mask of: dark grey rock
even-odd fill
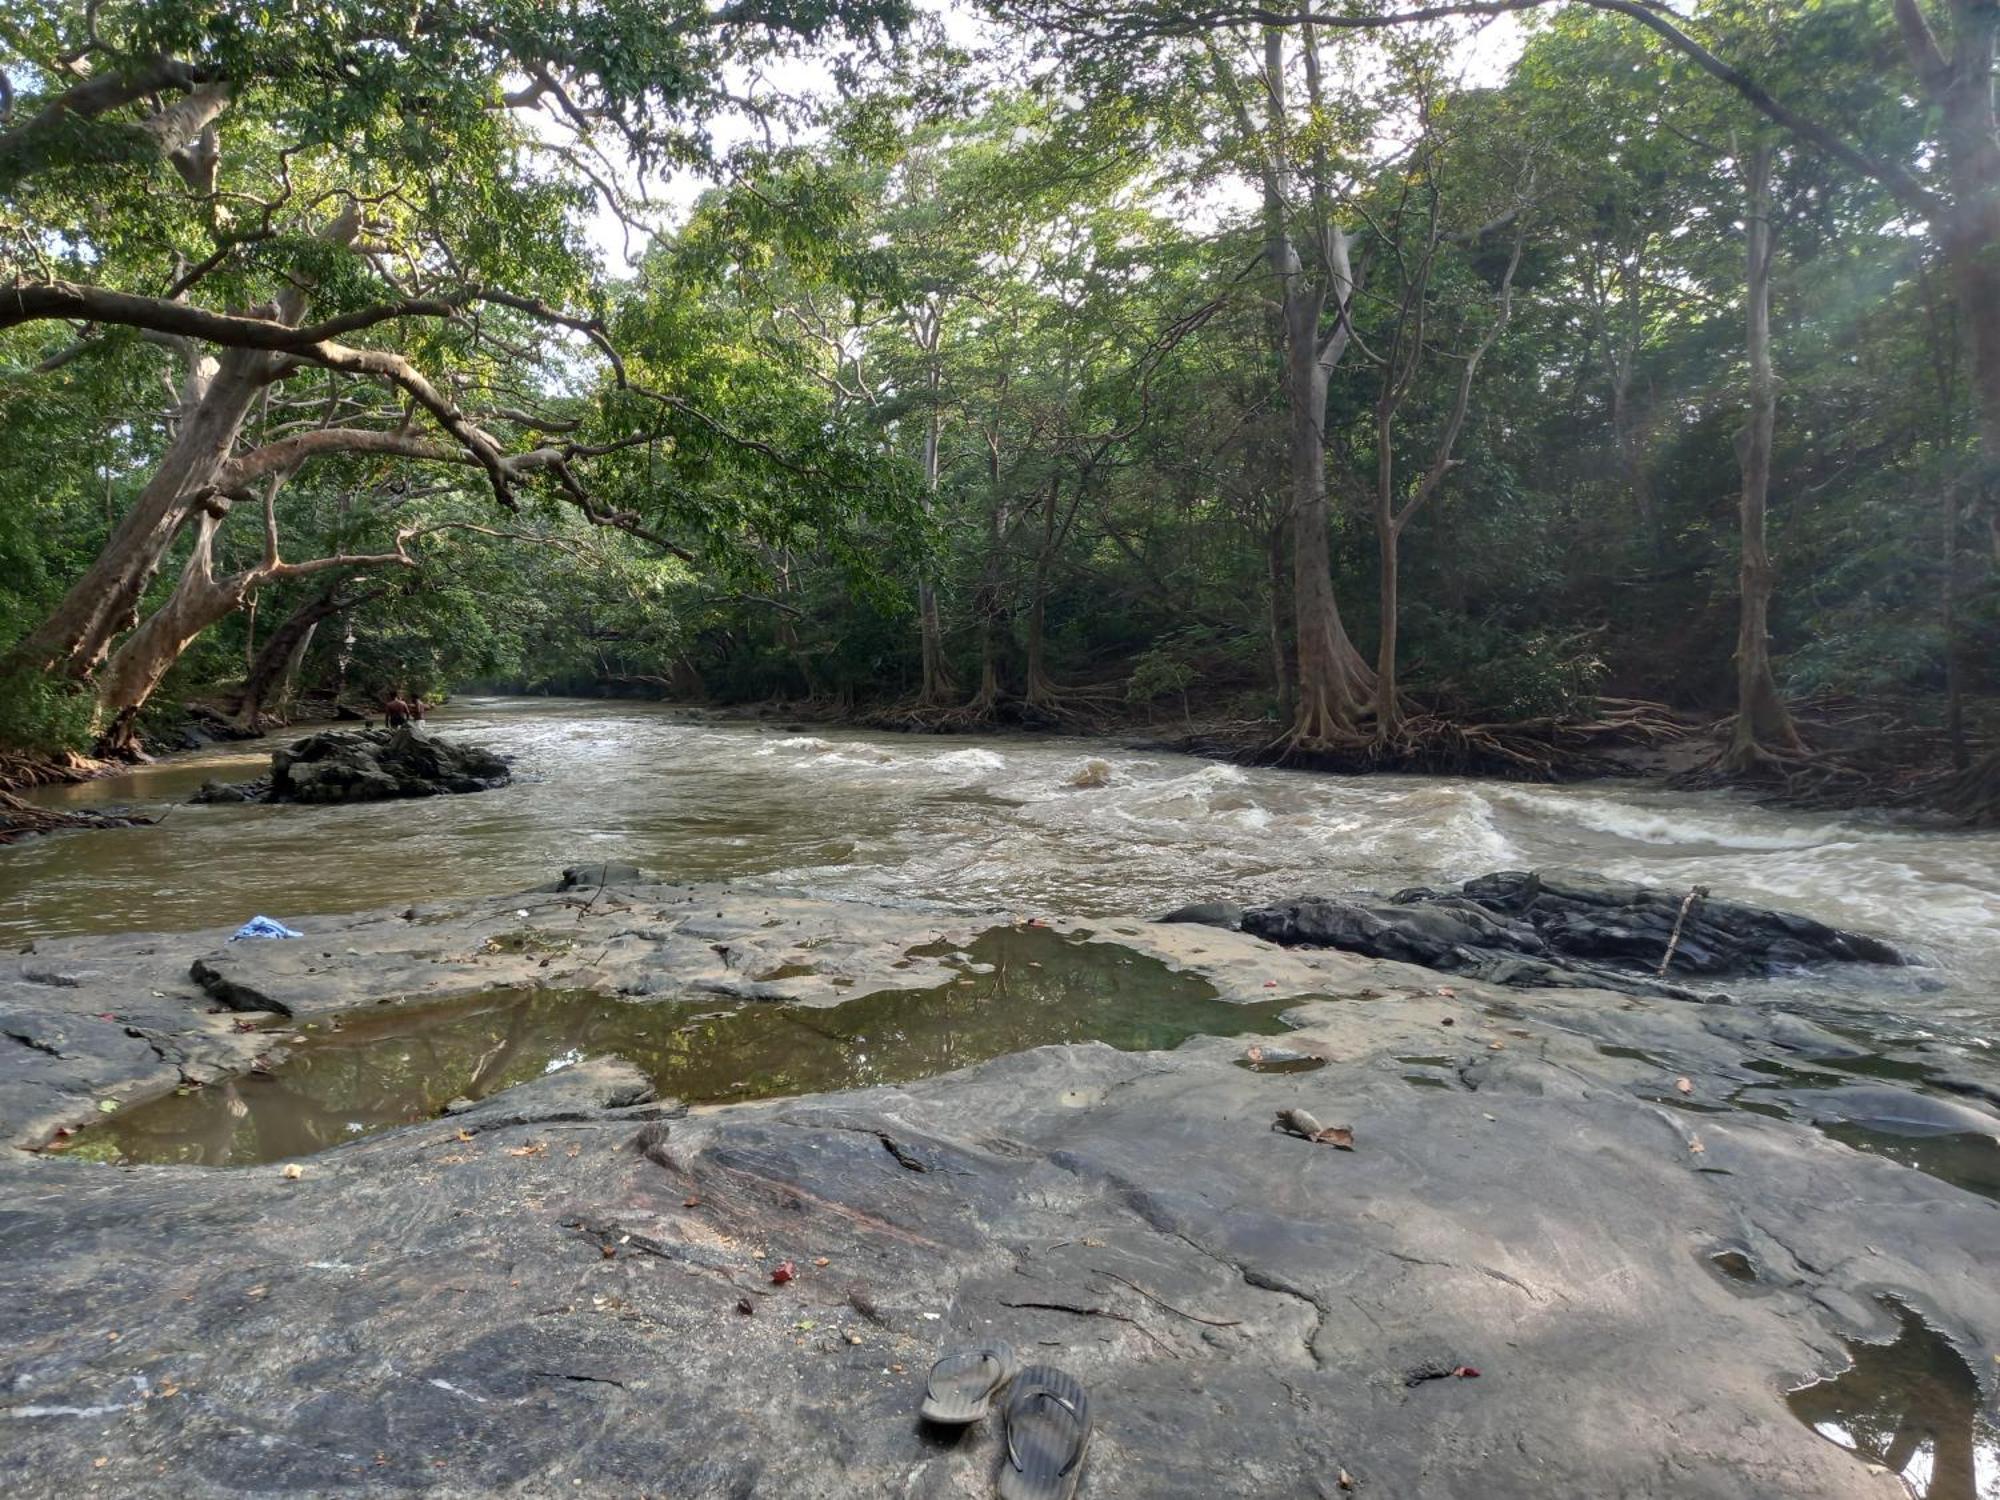
[[[1245,909],[1234,904],[1222,902],[1204,902],[1185,905],[1154,919],[1163,923],[1189,924],[1213,926],[1233,930],[1241,930]]]
[[[271,789],[271,779],[266,777],[242,783],[226,783],[210,779],[188,800],[192,804],[237,804],[268,800]]]
[[[1253,909],[1244,914],[1243,930],[1279,944],[1336,948],[1517,986],[1591,985],[1688,998],[1692,992],[1654,976],[1672,948],[1667,975],[1711,978],[1757,975],[1830,962],[1901,964],[1901,955],[1878,939],[1836,929],[1806,917],[1675,891],[1650,888],[1565,872],[1504,872],[1469,880],[1457,891],[1408,888],[1387,901],[1363,896],[1312,896]]]
[[[485,748],[434,738],[415,725],[392,729],[368,728],[317,733],[273,752],[271,776],[257,781],[232,785],[209,782],[191,800],[200,804],[259,800],[276,802],[335,803],[396,799],[479,791],[503,786],[513,778],[502,758]]]
[[[552,889],[559,892],[580,889],[647,883],[650,878],[638,867],[628,863],[598,862],[566,867]]]

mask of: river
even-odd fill
[[[1786,907],[1898,940],[1925,964],[1893,981],[1804,976],[1757,987],[1806,1011],[1847,1013],[1882,1035],[1938,1036],[1977,1050],[2000,1031],[2000,835],[1920,832],[1879,817],[1772,811],[1724,794],[1676,792],[1632,781],[1551,787],[1427,777],[1343,777],[1236,766],[1080,739],[916,736],[713,722],[664,706],[627,702],[466,698],[436,714],[432,729],[492,746],[513,759],[520,784],[494,793],[357,807],[182,806],[205,778],[245,779],[265,769],[269,744],[220,747],[44,796],[46,802],[134,806],[168,815],[157,827],[60,835],[0,851],[0,940],[17,945],[44,935],[215,927],[261,912],[283,919],[524,888],[582,861],[628,861],[675,880],[734,880],[793,893],[1025,915],[1151,913],[1182,902],[1453,881],[1494,869],[1560,865]]]

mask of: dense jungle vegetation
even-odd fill
[[[1395,765],[1469,763],[1467,731],[1505,752],[1510,726],[1631,728],[1666,706],[1717,723],[1716,771],[1788,779],[1871,738],[1853,781],[1934,773],[1947,806],[1976,817],[2000,806],[1988,708],[2000,687],[2000,155],[1992,85],[2000,12],[1982,0],[1648,0],[1275,7],[1220,0],[1008,0],[926,11],[897,0],[492,0],[452,7],[417,0],[36,0],[0,19],[0,745],[19,776],[69,755],[133,752],[190,698],[254,727],[302,696],[504,686],[804,703],[928,727],[1204,722],[1266,752]]]

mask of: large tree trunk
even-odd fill
[[[1736,652],[1738,713],[1724,763],[1733,770],[1749,771],[1767,762],[1774,748],[1797,752],[1801,747],[1793,722],[1778,693],[1770,662],[1767,618],[1776,576],[1767,548],[1766,511],[1774,439],[1776,392],[1770,337],[1770,271],[1773,243],[1770,194],[1771,149],[1761,144],[1750,151],[1747,168],[1746,242],[1746,313],[1750,390],[1750,418],[1740,438],[1741,485],[1740,508],[1739,631]]]
[[[250,666],[236,700],[235,713],[238,722],[247,729],[262,729],[266,707],[281,701],[320,623],[337,613],[349,603],[341,598],[341,582],[334,582],[311,595],[268,634]]]
[[[1286,548],[1287,529],[1282,522],[1271,528],[1266,540],[1267,584],[1266,605],[1266,629],[1274,693],[1281,719],[1290,720],[1292,710],[1293,676],[1287,650],[1284,623]]]
[[[201,633],[242,606],[254,584],[254,575],[245,572],[220,581],[213,574],[213,539],[220,522],[213,514],[202,513],[194,549],[170,598],[124,639],[98,676],[97,693],[102,729],[99,753],[128,752],[136,748],[135,720],[167,672]]]
[[[1398,700],[1399,551],[1400,533],[1392,515],[1378,514],[1379,596],[1380,624],[1374,695],[1374,711],[1378,738],[1386,739],[1398,732],[1402,722]]]
[[[918,700],[924,707],[939,707],[948,702],[952,689],[952,681],[945,665],[939,607],[936,589],[927,564],[919,583],[919,614],[922,681]],[[936,405],[938,379],[934,366],[931,379],[932,409],[926,426],[923,457],[926,507],[934,510],[939,482],[940,464],[940,417]]]
[[[8,655],[10,665],[82,681],[105,657],[114,638],[133,623],[148,584],[225,466],[255,398],[265,388],[274,367],[274,355],[256,349],[229,349],[216,358],[191,345],[179,424],[163,460],[92,565],[70,589],[49,617]],[[296,325],[304,314],[313,285],[308,279],[293,277],[267,310],[285,324]],[[361,226],[358,208],[350,204],[321,230],[318,238],[335,247],[348,246]]]
[[[1000,625],[1002,613],[1004,550],[1011,519],[1002,492],[997,448],[989,448],[989,496],[986,545],[976,603],[980,643],[981,677],[979,687],[967,706],[969,712],[981,718],[993,715],[1001,696],[1000,667]]]
[[[1290,418],[1288,453],[1293,517],[1294,601],[1298,679],[1291,743],[1294,749],[1328,748],[1353,739],[1373,688],[1373,674],[1349,638],[1336,601],[1330,554],[1330,509],[1326,483],[1324,426],[1328,371],[1319,353],[1318,317],[1321,302],[1298,287],[1297,256],[1286,247],[1292,274],[1280,276],[1286,287],[1286,389]]]
[[[1942,117],[1943,156],[1953,201],[1938,228],[1960,318],[1968,334],[1982,465],[1973,503],[1991,516],[1996,514],[1995,475],[2000,473],[2000,132],[1996,132],[1994,65],[2000,14],[1987,0],[1951,0],[1952,52],[1948,60],[1926,52],[1932,43],[1919,11],[1909,0],[1898,0],[1897,17],[1917,69]],[[1955,810],[1972,821],[2000,820],[2000,752],[1994,752],[1960,775]]]
[[[192,358],[181,424],[159,466],[88,570],[75,582],[45,622],[23,640],[12,655],[16,665],[35,671],[81,681],[103,660],[112,640],[133,621],[141,598],[165,556],[200,504],[197,497],[214,482],[230,453],[253,400],[263,386],[268,356],[258,351],[229,351],[218,361],[202,355]]]

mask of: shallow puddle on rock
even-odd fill
[[[1816,1126],[1827,1136],[1857,1149],[1888,1158],[1976,1194],[2000,1201],[2000,1143],[1989,1137],[1968,1133],[1950,1133],[1921,1136],[1895,1134],[1851,1122],[1825,1121]],[[2000,1500],[2000,1478],[1996,1478],[1993,1500]]]
[[[70,1154],[111,1161],[242,1165],[309,1154],[391,1126],[433,1117],[454,1097],[480,1098],[596,1055],[617,1054],[645,1070],[663,1096],[710,1103],[910,1081],[1040,1045],[1098,1040],[1126,1050],[1169,1049],[1195,1035],[1279,1035],[1290,1029],[1280,1017],[1296,1000],[1237,1004],[1221,1001],[1209,983],[1121,947],[1072,941],[1044,928],[1000,928],[969,943],[959,974],[935,988],[876,992],[826,1008],[753,1001],[718,1011],[715,1002],[629,1002],[592,992],[506,990],[440,1003],[385,1006],[344,1015],[338,1032],[315,1033],[270,1074],[254,1074],[149,1102],[79,1132],[64,1149]]]
[[[1709,1263],[1718,1273],[1732,1283],[1746,1287],[1754,1287],[1759,1280],[1755,1265],[1748,1255],[1739,1250],[1724,1250],[1708,1255]]]
[[[1791,1095],[1776,1090],[1774,1086],[1756,1085],[1731,1093],[1727,1103],[1735,1109],[1776,1119],[1810,1124],[1824,1135],[1854,1149],[1878,1155],[1980,1196],[2000,1202],[2000,1140],[1980,1133],[1939,1129],[1892,1129],[1831,1114],[1819,1115],[1812,1106],[1816,1095],[1809,1087]],[[1787,1069],[1779,1065],[1751,1063],[1753,1069],[1795,1080],[1817,1080],[1827,1076]],[[1834,1075],[1833,1083],[1845,1083],[1847,1079]]]
[[[1792,1413],[1817,1432],[1870,1463],[1882,1465],[1899,1476],[1911,1495],[1922,1500],[1996,1500],[2000,1495],[2000,1426],[1991,1407],[1983,1404],[1974,1374],[1949,1342],[1901,1304],[1885,1300],[1900,1321],[1900,1335],[1891,1343],[1846,1342],[1854,1364],[1845,1373],[1788,1393]]]

